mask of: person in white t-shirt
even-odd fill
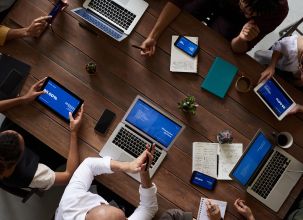
[[[121,162],[113,160],[109,157],[99,158],[101,157],[92,158],[88,158],[83,161],[75,172],[64,192],[55,216],[55,220],[123,220],[151,220],[158,210],[158,206],[156,194],[157,190],[155,184],[151,182],[148,169],[146,171],[145,167],[150,165],[150,163],[153,159],[153,155],[155,146],[153,146],[152,153],[149,152],[149,145],[147,149],[136,159],[131,162]],[[141,180],[141,184],[139,187],[140,203],[132,215],[127,218],[122,210],[109,205],[107,201],[99,195],[92,193],[88,191],[95,176],[113,173],[119,171],[133,173],[140,173]],[[146,163],[148,157],[149,164]]]

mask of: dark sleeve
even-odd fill
[[[170,2],[174,4],[181,9],[185,6],[183,5],[185,5],[189,2],[191,1],[187,0],[169,0]]]
[[[277,26],[279,26],[285,18],[287,16],[289,9],[287,0],[282,0],[279,7],[272,13],[267,15],[259,16],[255,18],[255,21],[260,30],[260,32],[258,36],[253,40],[249,42],[249,49],[253,48],[257,43],[261,40],[269,33],[275,30]]]

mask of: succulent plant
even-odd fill
[[[86,64],[86,70],[89,74],[93,74],[96,73],[96,63],[92,62],[88,62],[90,63]]]
[[[189,96],[187,97],[180,102],[178,104],[179,109],[183,111],[184,112],[188,112],[192,114],[195,114],[196,113],[196,109],[198,106],[198,104],[197,104],[194,96]]]

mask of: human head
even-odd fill
[[[261,15],[268,13],[269,13],[276,8],[279,4],[279,1],[281,0],[239,0],[240,9],[241,9],[244,14],[247,18],[251,18],[252,16]]]
[[[12,130],[6,130],[8,131],[1,132],[0,135],[0,178],[6,177],[10,176],[14,169],[18,161],[21,157],[24,150],[24,141],[21,135],[18,133]]]
[[[102,204],[100,205],[95,207],[88,212],[86,216],[85,220],[126,220],[126,218],[124,213],[122,210],[112,206],[104,204]]]

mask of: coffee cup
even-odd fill
[[[292,135],[288,132],[281,132],[275,135],[275,137],[277,146],[278,146],[282,148],[287,148],[291,147],[293,143],[293,139]]]
[[[238,92],[245,93],[250,92],[253,87],[250,79],[247,77],[243,75],[239,77],[236,81],[235,87]]]

